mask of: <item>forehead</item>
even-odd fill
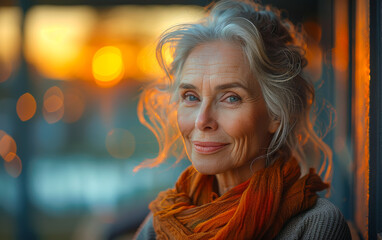
[[[211,80],[214,82],[224,83],[232,81],[237,81],[249,87],[249,83],[251,78],[250,70],[249,66],[240,46],[236,44],[222,41],[216,41],[207,43],[196,46],[191,52],[186,60],[180,75],[180,81],[183,82],[194,82],[193,83],[205,80]]]

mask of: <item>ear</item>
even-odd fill
[[[279,120],[275,118],[271,120],[269,124],[268,131],[268,132],[272,134],[275,133],[278,128],[279,128],[280,124],[280,120]]]

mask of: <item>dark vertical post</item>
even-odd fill
[[[17,221],[17,227],[16,238],[22,240],[26,239],[34,240],[36,237],[32,224],[32,211],[30,198],[29,169],[31,157],[32,156],[31,135],[32,121],[21,122],[16,115],[14,115],[16,127],[15,135],[14,135],[18,148],[18,153],[23,165],[23,171],[17,179],[18,202],[17,215],[16,219]],[[24,54],[25,32],[25,15],[32,5],[32,1],[26,0],[21,0],[19,3],[22,11],[21,28],[20,64],[13,88],[13,94],[16,99],[26,92],[30,92],[31,88],[31,84],[29,75],[28,66]]]
[[[355,197],[354,191],[356,178],[354,175],[354,166],[356,165],[355,142],[354,140],[355,136],[355,124],[354,120],[355,112],[355,102],[354,97],[355,93],[355,70],[356,66],[355,55],[356,41],[355,43],[356,35],[355,31],[356,23],[356,0],[349,0],[349,71],[348,73],[350,78],[349,91],[348,120],[350,118],[350,123],[348,127],[348,136],[350,136],[347,145],[351,148],[352,163],[354,164],[352,168],[353,172],[350,182],[351,189],[349,195],[349,205],[348,203],[349,212],[348,219],[354,223],[355,221]]]
[[[369,164],[370,168],[369,201],[369,240],[378,239],[377,234],[382,233],[382,153],[382,24],[381,20],[382,8],[382,3],[378,0],[370,0],[370,83],[370,159]]]

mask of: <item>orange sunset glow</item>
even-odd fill
[[[137,58],[137,63],[138,67],[148,78],[150,80],[159,76],[163,75],[162,69],[161,69],[159,65],[156,57],[156,53],[155,44],[150,44],[145,47],[141,49]],[[163,54],[165,63],[168,63],[172,61],[172,57],[171,53],[168,48]]]
[[[103,19],[98,19],[95,9],[91,7],[67,7],[39,6],[31,9],[26,17],[26,34],[25,54],[28,61],[37,68],[40,73],[49,78],[63,80],[79,80],[92,81],[101,87],[111,87],[128,78],[140,80],[153,79],[162,74],[156,62],[154,43],[161,32],[170,26],[199,19],[202,15],[202,8],[178,6],[164,7],[120,6],[106,11]],[[148,20],[146,16],[150,16],[156,21]]]
[[[65,80],[71,80],[73,77],[73,72],[82,70],[77,68],[77,60],[82,48],[86,43],[95,23],[96,16],[94,10],[89,7],[63,7],[42,6],[35,7],[29,11],[26,17],[26,30],[25,35],[26,39],[25,50],[25,54],[28,61],[35,66],[45,76],[51,78]]]
[[[102,87],[109,87],[117,84],[122,78],[125,70],[121,51],[117,47],[111,46],[107,46],[98,50],[95,54],[93,58],[92,65],[92,69],[93,75],[97,84]]]
[[[4,8],[0,8],[0,34],[1,38],[0,51],[0,83],[5,82],[11,75],[14,69],[17,67],[20,50],[20,32],[21,16],[21,12],[19,8],[13,7],[8,7]]]

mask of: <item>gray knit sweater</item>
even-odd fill
[[[299,239],[308,240],[334,240],[351,239],[350,231],[344,218],[338,208],[334,206],[331,202],[323,198],[319,198],[315,206],[312,208],[299,214],[288,221],[275,239],[280,240],[295,240]],[[149,214],[139,229],[134,239],[141,240],[154,240],[156,236],[153,226],[153,221],[152,214]]]

